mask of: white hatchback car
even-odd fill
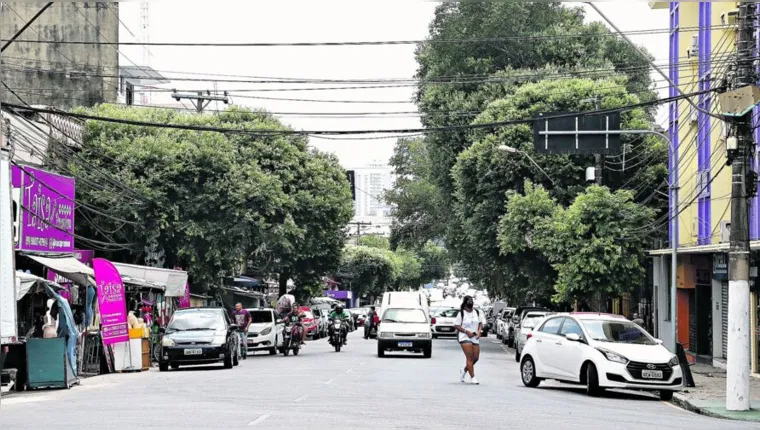
[[[552,313],[544,312],[536,312],[528,312],[520,325],[515,328],[516,332],[514,338],[515,360],[519,363],[522,352],[528,338],[527,336],[532,332],[535,327],[539,325],[545,317]]]
[[[272,355],[276,354],[283,341],[283,334],[284,324],[276,324],[277,318],[272,309],[247,309],[253,318],[248,328],[248,353],[253,354],[257,351],[267,351]]]
[[[437,312],[431,319],[431,328],[433,339],[442,336],[456,336],[459,334],[455,329],[455,323],[460,310],[456,308],[449,309],[443,309]]]
[[[620,316],[588,313],[555,314],[546,318],[541,325],[530,333],[522,354],[520,367],[522,382],[529,387],[536,387],[543,379],[547,379],[586,384],[588,395],[597,396],[608,388],[617,388],[650,391],[658,391],[662,400],[670,400],[674,392],[683,389],[683,377],[678,358],[662,346],[662,342],[653,338],[636,324]]]

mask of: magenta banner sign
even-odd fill
[[[186,284],[185,289],[184,295],[179,298],[178,308],[183,309],[191,307],[190,294],[190,289],[189,284]]]
[[[49,252],[72,252],[74,248],[75,179],[48,172],[27,166],[12,166],[12,190],[14,205],[14,232],[15,246],[17,250]]]
[[[73,304],[78,303],[78,297],[74,297],[72,302],[71,287],[72,281],[50,269],[47,269],[47,279],[56,283],[64,287],[67,290],[60,291],[59,294]],[[74,250],[74,257],[81,262],[89,267],[92,267],[92,261],[94,257],[94,250]]]
[[[101,337],[105,346],[117,343],[129,341],[127,318],[125,289],[120,274],[110,261],[100,258],[92,259],[97,287],[98,304],[101,318]]]

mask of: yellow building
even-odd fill
[[[677,186],[670,190],[671,214],[676,192],[679,201],[677,222],[669,222],[670,241],[677,240],[678,247],[677,292],[677,338],[692,359],[724,367],[727,354],[728,271],[727,256],[730,226],[731,167],[726,165],[726,124],[694,109],[687,101],[682,100],[669,105],[669,135],[672,142],[669,159],[669,183]],[[669,77],[685,93],[703,92],[720,86],[735,58],[737,2],[650,2],[650,7],[670,14],[670,41]],[[672,349],[674,342],[670,287],[671,249],[653,250],[653,284],[656,334]],[[753,373],[760,372],[758,333],[757,280],[753,286]],[[755,197],[751,202],[750,229],[753,250],[760,250],[760,205]],[[719,114],[715,93],[705,93],[692,98],[702,108]],[[751,276],[757,277],[757,259],[753,258]],[[670,88],[670,96],[679,96],[677,88]],[[759,164],[757,158],[753,163],[755,170]]]

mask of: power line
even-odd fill
[[[463,125],[458,125],[424,128],[366,130],[325,130],[297,131],[289,129],[259,129],[253,130],[247,129],[214,127],[139,121],[60,111],[54,109],[5,104],[6,107],[16,110],[53,114],[86,120],[91,120],[130,125],[161,128],[169,128],[196,131],[202,131],[237,134],[260,135],[350,135],[376,134],[380,133],[395,134],[424,133],[491,128],[522,124],[532,124],[535,119],[526,119]],[[663,99],[629,105],[618,108],[594,111],[595,114],[626,111],[641,107],[652,106],[716,91],[715,88],[703,91]],[[573,117],[578,114],[567,114],[559,115],[551,118]]]
[[[602,33],[570,33],[551,35],[519,35],[489,38],[449,39],[403,40],[369,41],[308,42],[170,42],[120,42],[120,45],[129,46],[195,47],[296,47],[329,46],[371,46],[394,45],[445,44],[488,43],[512,41],[552,40],[572,38],[617,37],[621,34],[630,35],[651,35],[671,32],[670,28],[657,29],[639,30],[617,33],[607,31]],[[69,41],[47,40],[17,40],[16,43],[45,44],[94,45],[107,45],[111,42],[93,41]],[[699,30],[699,27],[686,27],[679,29],[683,32]],[[732,26],[711,26],[715,29],[728,29]]]

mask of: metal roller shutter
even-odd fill
[[[722,348],[723,358],[727,358],[727,352],[728,316],[728,297],[729,292],[728,287],[728,283],[724,282],[721,286],[721,300],[722,306],[721,310],[722,328]]]

